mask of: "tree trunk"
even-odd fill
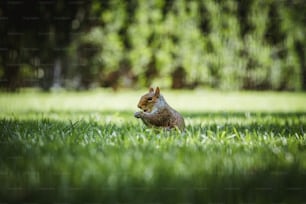
[[[302,89],[305,90],[306,90],[306,61],[305,57],[306,57],[305,49],[302,43],[300,42],[296,42],[295,45],[296,50],[299,58],[301,67],[300,66],[301,72],[301,78],[302,76],[301,81]]]
[[[10,64],[5,64],[4,67],[4,81],[5,79],[4,85],[5,89],[10,92],[14,92],[18,91],[19,85],[20,85],[19,76],[20,65],[17,63],[12,63]]]
[[[52,87],[53,89],[57,89],[61,88],[61,81],[62,65],[61,60],[60,58],[56,58],[55,61],[53,71],[53,82]]]
[[[4,74],[3,79],[4,81],[2,85],[5,89],[7,91],[12,92],[16,92],[20,86],[19,75],[20,65],[19,61],[20,61],[19,57],[20,57],[18,52],[16,49],[10,48],[4,55],[2,59],[2,65],[4,69]]]

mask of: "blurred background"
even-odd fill
[[[140,88],[155,84],[168,88],[179,89],[190,89],[201,87],[223,90],[279,90],[306,91],[306,2],[302,0],[154,0],[131,0],[127,1],[117,0],[70,0],[47,1],[39,0],[16,0],[12,1],[1,1],[0,10],[0,90],[15,92],[25,87],[34,87],[44,91],[55,89],[84,90],[100,87],[110,87],[115,90],[122,88]]]

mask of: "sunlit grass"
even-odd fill
[[[218,92],[198,89],[194,91],[174,91],[162,90],[162,93],[170,105],[181,111],[192,112],[204,111],[208,112],[221,111],[240,111],[283,112],[306,111],[306,93],[276,92]],[[137,109],[136,105],[141,95],[148,91],[146,90],[139,90],[133,91],[129,90],[116,92],[115,93],[110,90],[97,90],[89,92],[65,92],[48,94],[35,92],[28,92],[22,93],[22,97],[18,94],[6,94],[2,93],[0,96],[0,113],[7,113],[37,111],[41,112],[48,111],[106,111],[134,111]]]
[[[91,92],[48,94],[30,92],[18,94],[0,94],[0,176],[1,184],[0,193],[1,201],[30,202],[113,203],[155,203],[164,202],[168,203],[239,202],[263,203],[270,202],[302,202],[305,193],[306,165],[306,98],[304,93],[263,93],[257,92],[229,93],[206,91],[166,91],[164,94],[169,103],[184,115],[187,125],[186,132],[168,132],[147,129],[132,116],[139,98],[144,91],[127,91],[115,93],[99,90]]]

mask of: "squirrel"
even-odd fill
[[[182,131],[185,127],[185,123],[183,118],[182,115],[175,110],[167,104],[166,100],[164,98],[160,93],[160,91],[159,87],[156,87],[155,92],[153,88],[149,88],[149,93],[144,94],[140,99],[137,107],[143,110],[135,113],[134,116],[141,119],[146,126],[151,127],[161,127],[167,129],[165,130],[169,130],[173,128],[177,128]]]

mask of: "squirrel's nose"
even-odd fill
[[[141,107],[138,103],[137,107],[141,109]]]

